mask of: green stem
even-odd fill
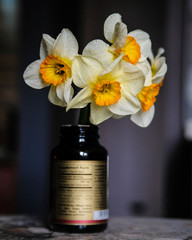
[[[90,104],[89,104],[84,108],[80,109],[79,119],[78,124],[83,125],[90,125],[89,117],[90,113]]]

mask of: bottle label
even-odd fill
[[[78,225],[92,225],[106,223],[109,216],[108,203],[108,166],[107,161],[98,161],[71,160],[67,161],[55,161],[52,167],[52,187],[51,185],[52,193],[51,205],[52,213],[52,222],[57,224]]]

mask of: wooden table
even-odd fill
[[[60,240],[64,239],[65,240],[125,240],[188,240],[192,240],[192,220],[177,220],[154,218],[111,218],[109,225],[106,231],[101,233],[93,234],[74,234],[54,232],[50,231],[45,225],[44,221],[37,217],[27,216],[16,216],[0,216],[0,239],[3,240],[31,240],[39,240],[43,239]]]

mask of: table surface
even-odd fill
[[[111,218],[108,228],[104,232],[100,233],[92,234],[73,234],[65,233],[53,232],[46,228],[44,222],[37,217],[27,216],[21,216],[14,215],[10,216],[0,216],[0,239],[3,240],[9,239],[13,240],[37,240],[44,239],[59,240],[63,239],[68,240],[123,240],[186,240],[192,240],[192,220],[188,220],[152,218]]]

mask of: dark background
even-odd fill
[[[190,74],[192,50],[191,42],[192,34],[190,28],[192,23],[191,18],[192,12],[191,1],[173,0],[152,1],[134,0],[116,0],[48,1],[36,0],[30,1],[8,0],[0,0],[0,7],[0,162],[0,213],[21,213],[44,214],[48,213],[48,173],[49,155],[51,148],[58,142],[59,126],[66,123],[76,123],[78,111],[71,110],[66,114],[64,109],[50,104],[47,98],[48,89],[36,90],[29,87],[25,84],[22,76],[25,69],[30,63],[39,58],[39,51],[42,34],[46,33],[55,38],[63,28],[69,28],[75,35],[79,43],[80,53],[88,42],[97,38],[103,39],[103,24],[107,16],[115,12],[120,13],[129,30],[141,29],[149,33],[152,41],[152,47],[155,55],[159,47],[164,47],[168,66],[168,71],[156,105],[156,112],[154,120],[148,128],[142,129],[135,125],[126,117],[120,120],[110,119],[99,125],[101,142],[108,150],[110,157],[110,209],[111,215],[131,215],[186,218],[191,218],[191,134],[190,121],[192,113],[190,101],[191,87],[192,78]]]

